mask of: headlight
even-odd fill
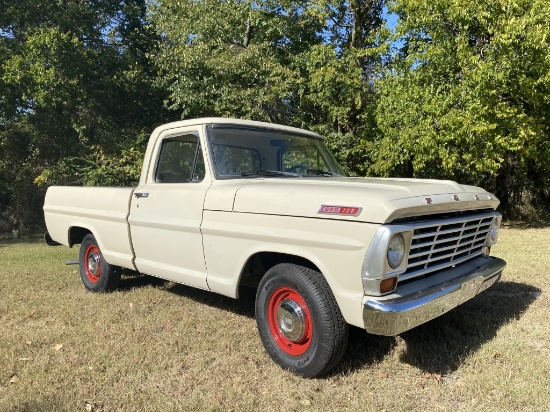
[[[498,219],[494,219],[491,225],[490,230],[490,238],[493,243],[497,241],[499,228],[499,224]]]
[[[400,233],[393,236],[390,241],[388,247],[387,256],[388,264],[394,269],[400,266],[404,258],[405,254],[405,244],[403,236]]]

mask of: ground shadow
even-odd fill
[[[335,376],[346,372],[364,369],[366,366],[375,364],[379,362],[396,346],[397,342],[395,337],[378,336],[369,334],[363,329],[355,327],[350,327],[349,339],[347,348],[341,363],[331,372],[329,376]]]
[[[427,373],[447,374],[456,370],[467,356],[477,350],[485,343],[494,338],[501,327],[512,319],[518,319],[541,294],[541,290],[531,285],[513,282],[500,282],[478,296],[446,314],[399,336],[407,345],[400,357],[401,361],[416,367]],[[144,275],[125,277],[121,283],[124,290],[149,286],[159,287],[177,295],[222,310],[255,319],[255,289],[240,288],[240,299],[234,299],[202,290]],[[371,335],[359,328],[351,327],[348,346],[343,359],[330,376],[361,369],[381,361],[397,344],[397,338]]]
[[[225,296],[175,283],[169,283],[166,289],[170,292],[197,302],[203,304],[236,314],[245,316],[254,319],[255,317],[255,289],[244,287],[239,288],[239,299],[230,298]]]
[[[125,291],[129,291],[129,290],[142,288],[150,286],[153,287],[161,287],[165,286],[168,282],[166,280],[152,276],[145,275],[135,272],[123,269],[122,276],[120,282],[116,290]]]
[[[543,291],[531,285],[513,282],[501,282],[475,298],[443,316],[400,335],[407,343],[407,350],[401,355],[401,360],[420,369],[425,372],[443,374],[455,371],[470,354],[495,337],[499,329],[511,320],[518,319],[540,295]]]
[[[253,318],[255,317],[255,290],[247,287],[241,287],[239,291],[239,299],[235,299],[207,291],[184,285],[158,278],[133,272],[125,271],[118,286],[118,290],[127,291],[135,288],[152,287],[160,288],[177,295],[222,310],[231,312]]]
[[[512,319],[518,319],[541,293],[541,289],[525,284],[510,282],[502,282],[448,313],[427,323],[400,335],[407,347],[400,357],[401,361],[416,367],[426,373],[448,374],[456,370],[469,355],[477,350],[485,343],[494,338],[501,327]],[[351,336],[350,343],[343,362],[336,372],[343,370],[361,368],[383,358],[396,344],[396,338],[369,335],[364,331],[357,329]]]
[[[542,293],[540,289],[530,285],[513,282],[500,282],[480,295],[440,317],[402,334],[399,338],[371,335],[362,329],[350,328],[350,338],[347,350],[341,363],[331,374],[332,376],[349,371],[359,370],[380,361],[396,347],[399,339],[405,341],[405,350],[400,357],[400,361],[416,367],[425,373],[438,374],[447,374],[455,371],[470,354],[495,337],[499,329],[510,320],[519,318],[537,298]]]

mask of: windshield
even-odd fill
[[[234,126],[217,125],[209,127],[208,134],[209,144],[216,176],[223,179],[234,178],[267,177],[288,177],[344,175],[344,173],[321,139],[313,136],[263,129]]]

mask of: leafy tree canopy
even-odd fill
[[[387,175],[397,174],[449,178],[475,183],[486,182],[507,201],[511,195],[509,186],[514,177],[502,175],[511,172],[510,167],[525,178],[517,189],[521,191],[536,176],[547,176],[550,169],[550,31],[550,8],[545,0],[396,0],[391,3],[391,10],[400,16],[395,36],[402,42],[391,66],[378,83],[380,98],[377,114],[377,122],[385,137],[378,142],[378,161],[372,170]],[[494,175],[508,181],[491,181]]]
[[[383,0],[328,1],[322,0],[309,2],[299,1],[207,0],[199,1],[161,0],[153,10],[154,20],[162,39],[159,52],[156,56],[160,71],[160,80],[170,92],[170,108],[182,110],[184,118],[211,115],[239,117],[308,127],[329,135],[331,144],[352,169],[359,170],[364,169],[364,152],[373,124],[374,91],[373,87],[376,69],[385,46],[382,13]]]
[[[146,55],[155,46],[158,39],[148,21],[145,1],[82,0],[0,0],[0,137],[0,190],[3,194],[0,204],[0,215],[9,220],[14,227],[39,224],[35,216],[41,216],[40,206],[43,190],[35,185],[108,183],[113,184],[127,184],[136,178],[137,174],[110,173],[118,179],[103,179],[97,172],[106,158],[113,168],[120,167],[124,170],[121,153],[135,153],[145,131],[167,118],[162,105],[165,93],[152,83],[156,74]]]

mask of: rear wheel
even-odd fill
[[[304,267],[292,264],[279,264],[270,269],[262,279],[258,289],[256,301],[256,317],[259,333],[266,350],[273,360],[285,369],[289,369],[304,377],[311,378],[328,373],[341,360],[346,348],[348,336],[348,326],[343,317],[328,284],[321,273]]]
[[[94,236],[90,234],[83,239],[80,250],[79,261],[80,275],[85,288],[94,292],[105,292],[114,290],[118,285],[120,278],[120,268],[112,265],[105,261]]]

